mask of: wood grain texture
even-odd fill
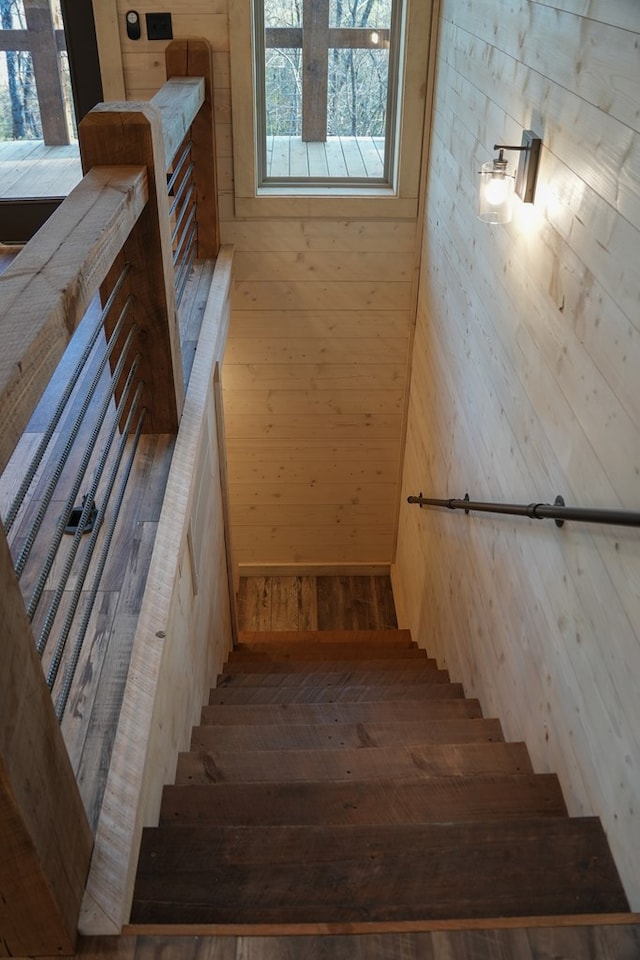
[[[194,169],[193,175],[197,208],[198,241],[197,254],[200,259],[211,259],[217,256],[220,244],[219,233],[219,218],[217,198],[217,171],[215,138],[214,95],[214,68],[211,45],[204,39],[175,40],[165,49],[165,65],[167,77],[173,78],[202,77],[204,81],[204,97],[190,131]]]
[[[474,743],[472,744],[415,746],[411,749],[399,746],[349,750],[321,750],[312,752],[293,750],[264,754],[259,751],[248,751],[242,755],[222,751],[179,754],[175,783],[258,782],[320,780],[405,779],[458,776],[493,773],[533,773],[526,749],[523,743]]]
[[[0,671],[0,844],[3,852],[0,861],[0,941],[8,955],[71,953],[74,947],[76,926],[92,844],[91,834],[43,674],[3,530],[0,536],[0,564],[3,635],[3,654]]]
[[[338,933],[327,931],[315,935],[308,931],[284,936],[272,934],[233,935],[230,931],[215,936],[201,929],[198,936],[184,931],[168,936],[159,932],[110,938],[81,938],[76,956],[80,960],[155,960],[169,953],[177,960],[292,960],[316,960],[327,957],[337,960],[386,960],[390,957],[400,957],[405,960],[499,960],[556,960],[560,956],[573,960],[636,960],[640,946],[640,925],[593,924],[592,918],[584,918],[576,925],[551,927],[548,920],[532,924],[502,922],[502,929],[497,923],[475,922],[466,929],[453,929],[440,922],[435,930],[394,932]]]
[[[155,817],[159,808],[161,787],[172,770],[178,750],[185,747],[200,706],[231,645],[230,597],[226,562],[213,379],[214,368],[223,351],[228,318],[228,298],[232,253],[222,250],[214,271],[212,290],[203,319],[199,349],[194,360],[180,430],[167,483],[163,512],[160,518],[121,711],[80,921],[81,932],[118,933],[127,916],[132,889],[137,845],[143,823]],[[196,510],[202,530],[215,530],[215,535],[199,538],[195,554],[189,550],[187,533]],[[198,568],[199,588],[195,595],[192,564]]]
[[[424,781],[379,784],[374,781],[365,781],[355,784],[314,782],[293,784],[231,784],[165,787],[160,819],[161,826],[173,823],[221,825],[225,824],[256,825],[314,824],[319,826],[333,824],[423,823],[436,820],[469,820],[534,816],[561,816],[566,812],[556,777],[544,775],[524,776],[512,776]]]
[[[291,723],[287,726],[266,724],[259,728],[254,724],[226,724],[222,730],[214,725],[193,727],[190,751],[214,750],[223,736],[226,749],[297,750],[331,749],[337,746],[365,749],[375,747],[441,742],[455,743],[501,741],[502,737],[499,721],[482,719],[440,720],[430,718],[425,720],[347,723],[319,724]]]
[[[129,103],[97,104],[83,119],[78,130],[83,169],[89,170],[109,157],[120,163],[141,163],[146,166],[149,198],[142,215],[129,236],[102,292],[103,301],[112,289],[126,261],[131,267],[116,303],[116,310],[122,309],[128,295],[133,294],[132,315],[138,326],[141,357],[140,375],[144,383],[142,402],[147,411],[143,430],[148,433],[176,433],[184,402],[184,385],[175,290],[175,283],[166,180],[167,161],[165,155],[163,126],[161,111],[150,103]]]
[[[162,827],[145,833],[142,844],[132,922],[279,922],[283,917],[282,891],[296,888],[295,901],[285,905],[289,922],[446,918],[453,916],[512,916],[535,915],[626,910],[626,902],[614,872],[606,879],[611,860],[598,821],[548,818],[542,822],[534,820],[436,824],[422,828],[397,825],[390,827],[235,827],[232,831],[214,827]],[[345,898],[340,877],[359,884]],[[171,883],[175,907],[166,898],[167,883]],[[466,869],[471,857],[476,869]],[[517,859],[508,853],[518,849]]]
[[[446,0],[441,4],[439,60],[424,223],[425,235],[402,496],[428,489],[437,497],[470,495],[491,500],[548,500],[561,492],[569,503],[637,508],[640,440],[636,357],[640,348],[636,256],[640,230],[637,45],[640,22],[628,4],[565,2],[472,3]],[[571,813],[600,814],[633,906],[639,906],[637,804],[640,787],[640,747],[635,664],[640,663],[639,551],[637,538],[612,528],[596,531],[574,524],[560,532],[513,521],[455,517],[402,505],[394,587],[399,617],[490,711],[501,716],[507,736],[527,740],[536,769],[557,769]],[[511,142],[523,127],[534,127],[543,135],[543,159],[534,207],[517,204],[513,222],[501,229],[482,226],[475,220],[476,171],[495,141]]]
[[[140,166],[136,167],[94,170],[69,196],[48,221],[36,238],[0,276],[0,311],[3,346],[0,368],[1,417],[3,425],[0,448],[0,469],[4,467],[72,334],[130,232],[141,215],[147,201],[147,176]],[[20,325],[14,322],[17,311],[21,317]]]

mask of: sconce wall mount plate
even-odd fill
[[[514,188],[514,175],[509,173],[504,158],[504,151],[519,151],[519,161],[515,176],[515,192],[524,203],[534,202],[542,140],[531,130],[523,130],[522,141],[520,145],[494,144],[494,150],[500,150],[499,157],[482,165],[478,218],[488,223],[503,223],[511,221],[511,198]]]
[[[524,130],[522,136],[522,145],[516,176],[515,193],[526,203],[533,203],[534,201],[541,147],[542,140],[531,130]]]

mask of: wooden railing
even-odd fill
[[[198,257],[212,257],[218,249],[212,128],[210,52],[204,42],[178,42],[168,49],[177,74],[208,65],[199,78],[170,80],[152,103],[98,105],[84,120],[79,130],[85,177],[0,279],[0,472],[4,468],[71,337],[98,289],[115,304],[104,322],[109,336],[126,302],[139,359],[146,432],[177,434],[178,462],[170,475],[171,500],[148,582],[151,599],[145,599],[133,651],[113,757],[114,773],[108,776],[102,815],[116,820],[121,830],[115,843],[102,816],[95,837],[90,829],[45,681],[23,595],[4,530],[0,527],[0,595],[4,647],[0,672],[0,955],[72,954],[82,899],[89,928],[97,914],[99,932],[118,932],[126,918],[128,885],[137,854],[136,839],[158,798],[165,768],[193,724],[194,693],[200,704],[231,638],[231,622],[218,446],[221,421],[215,398],[216,364],[220,359],[228,315],[231,252],[225,250],[219,258],[203,330],[206,349],[197,353],[185,404],[166,175],[189,130],[202,139],[193,145]],[[193,596],[186,647],[183,574],[188,572]],[[118,889],[100,887],[105,865]],[[207,524],[219,523],[222,534],[206,538]],[[209,640],[216,623],[219,627],[219,654]],[[185,675],[182,684],[171,658],[177,658]],[[127,755],[127,782],[122,784],[123,753]],[[198,599],[198,578],[209,581]],[[84,893],[93,851],[88,893]]]

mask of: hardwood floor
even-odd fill
[[[305,576],[301,577],[261,577],[241,578],[238,603],[239,630],[265,631],[280,630],[333,630],[392,629],[398,627],[390,578],[383,576]]]
[[[444,930],[424,933],[269,937],[175,937],[147,936],[88,940],[83,942],[78,958],[108,960],[637,960],[640,955],[640,926],[609,926],[451,931]]]

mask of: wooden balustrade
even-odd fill
[[[204,81],[186,78],[169,82],[151,104],[100,105],[87,115],[79,131],[86,175],[0,279],[0,423],[0,471],[4,468],[73,332],[99,287],[108,288],[112,275],[119,275],[124,261],[132,263],[122,295],[135,294],[135,319],[139,327],[148,433],[177,433],[184,397],[165,178],[167,155],[177,148],[196,117],[197,130],[211,125],[210,72]],[[0,525],[0,607],[3,630],[3,656],[0,662],[0,893],[0,955],[56,955],[73,953],[77,923],[94,842],[49,695],[4,531]],[[196,148],[196,170],[204,154],[199,179],[199,255],[218,250],[215,181],[207,181],[214,163],[211,129]],[[196,44],[192,58],[188,46],[180,47],[181,69],[188,71],[206,51]]]

